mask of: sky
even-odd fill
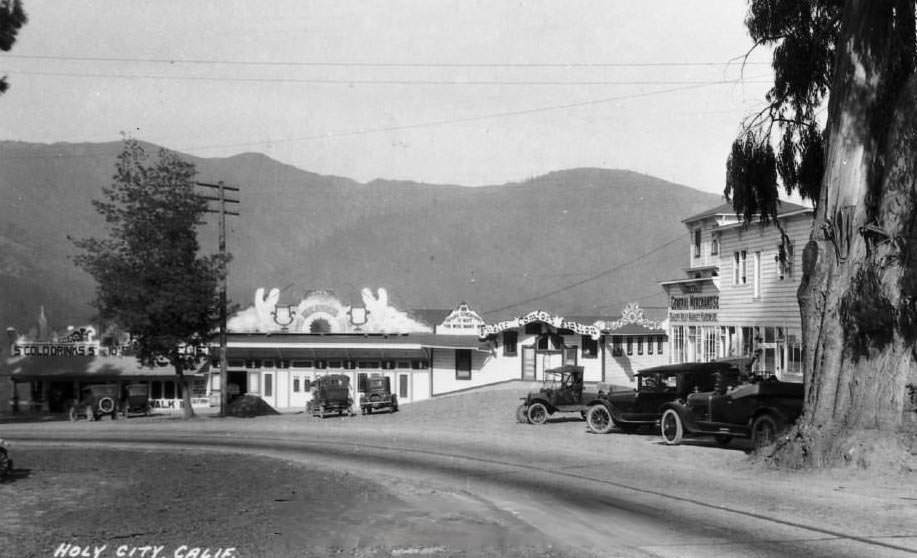
[[[475,186],[525,180],[551,171],[578,167],[625,168],[714,193],[723,193],[726,158],[743,118],[761,109],[772,78],[767,49],[754,49],[743,23],[748,4],[740,0],[531,0],[239,1],[23,0],[29,19],[11,51],[0,53],[0,74],[7,74],[11,87],[0,99],[0,139],[45,143],[118,141],[124,134],[205,158],[256,151],[305,170],[367,181],[380,178]]]

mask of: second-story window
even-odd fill
[[[719,251],[720,239],[718,233],[713,233],[711,240],[711,244],[710,255],[718,255]]]
[[[733,262],[733,285],[743,285],[747,283],[747,251],[743,250],[734,253]]]
[[[693,245],[694,257],[701,257],[701,229],[699,228],[694,230],[693,235]]]

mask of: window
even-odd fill
[[[720,233],[713,233],[711,241],[711,249],[710,251],[711,255],[718,255],[719,253],[720,237]]]
[[[342,368],[343,364],[343,362],[339,360],[329,360],[328,363],[328,368],[337,369],[338,369]]]
[[[524,325],[524,332],[527,334],[537,334],[541,333],[542,327],[541,322],[532,322]]]
[[[629,336],[626,340],[626,354],[629,356],[633,354],[633,338]]]
[[[471,349],[457,349],[455,352],[455,376],[457,380],[471,380]]]
[[[613,336],[612,340],[612,356],[622,356],[623,352],[621,338],[620,336]]]
[[[649,337],[647,340],[647,353],[648,355],[652,355],[654,351],[654,349],[655,337]]]
[[[592,359],[597,358],[598,352],[598,340],[593,339],[590,335],[581,335],[581,341],[582,351],[584,359]]]
[[[422,369],[426,369],[428,368],[428,364],[426,360],[414,360],[412,361],[411,362],[411,368],[417,370]]]
[[[742,285],[747,284],[747,251],[743,250],[734,253],[733,264],[733,284],[738,285]]]
[[[657,354],[662,356],[663,352],[663,344],[664,338],[660,336],[660,337],[657,338]]]
[[[637,337],[637,353],[638,355],[642,355],[643,353],[644,339],[643,337],[639,337],[638,339]]]
[[[309,360],[297,360],[291,362],[291,366],[295,368],[313,368],[313,361]]]
[[[760,298],[761,292],[761,252],[755,252],[753,256],[753,298]]]
[[[273,397],[272,391],[273,385],[273,374],[267,372],[264,376],[264,397]]]
[[[409,376],[406,374],[399,374],[399,397],[403,399],[408,399],[409,383]]]
[[[774,258],[777,264],[777,272],[779,280],[784,280],[786,276],[791,276],[792,272],[794,251],[793,244],[789,242],[778,246],[777,253]]]
[[[694,257],[701,257],[701,229],[699,228],[693,231],[693,239]]]
[[[503,331],[503,356],[517,356],[518,331]]]
[[[300,391],[300,378],[298,377],[294,377],[293,380],[293,392],[295,393],[299,393]]]

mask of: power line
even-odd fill
[[[683,241],[684,235],[679,236],[633,259],[608,269],[599,272],[589,277],[557,288],[517,302],[497,308],[485,310],[481,312],[483,314],[494,313],[510,309],[519,306],[532,303],[542,299],[574,288],[608,275],[633,264],[641,259],[660,251],[677,242]]]
[[[668,61],[646,62],[455,62],[378,62],[356,61],[289,61],[176,58],[106,57],[92,56],[49,55],[5,54],[4,58],[39,60],[90,62],[149,63],[175,65],[185,64],[192,65],[234,65],[278,67],[282,66],[319,67],[395,68],[618,68],[641,67],[714,67],[735,64],[735,58],[725,61]],[[770,65],[766,62],[746,62],[742,65]]]
[[[184,75],[61,72],[22,71],[9,70],[12,75],[55,77],[134,79],[251,83],[289,83],[319,85],[377,85],[484,86],[489,85],[512,86],[596,86],[621,85],[625,86],[662,85],[704,85],[712,83],[708,80],[457,80],[389,79],[337,79],[281,77],[277,78],[257,77],[198,76]],[[737,80],[723,80],[730,83],[771,83],[771,81]]]
[[[174,149],[182,151],[196,151],[216,149],[238,148],[327,139],[434,127],[525,115],[592,106],[627,100],[661,95],[721,85],[734,85],[741,82],[733,80],[722,80],[629,94],[625,94],[577,102],[543,106],[520,110],[499,112],[452,119],[447,119],[373,128],[365,128],[297,137],[272,139],[267,141],[203,145],[204,146],[185,146]],[[60,158],[92,157],[96,155],[71,154]],[[34,156],[4,157],[8,160],[38,158]]]

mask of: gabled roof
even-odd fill
[[[728,202],[682,220],[683,223],[688,223],[719,215],[727,215],[741,218],[734,209],[731,202]],[[778,204],[778,216],[807,210],[811,210],[811,208],[790,202],[781,200]]]

